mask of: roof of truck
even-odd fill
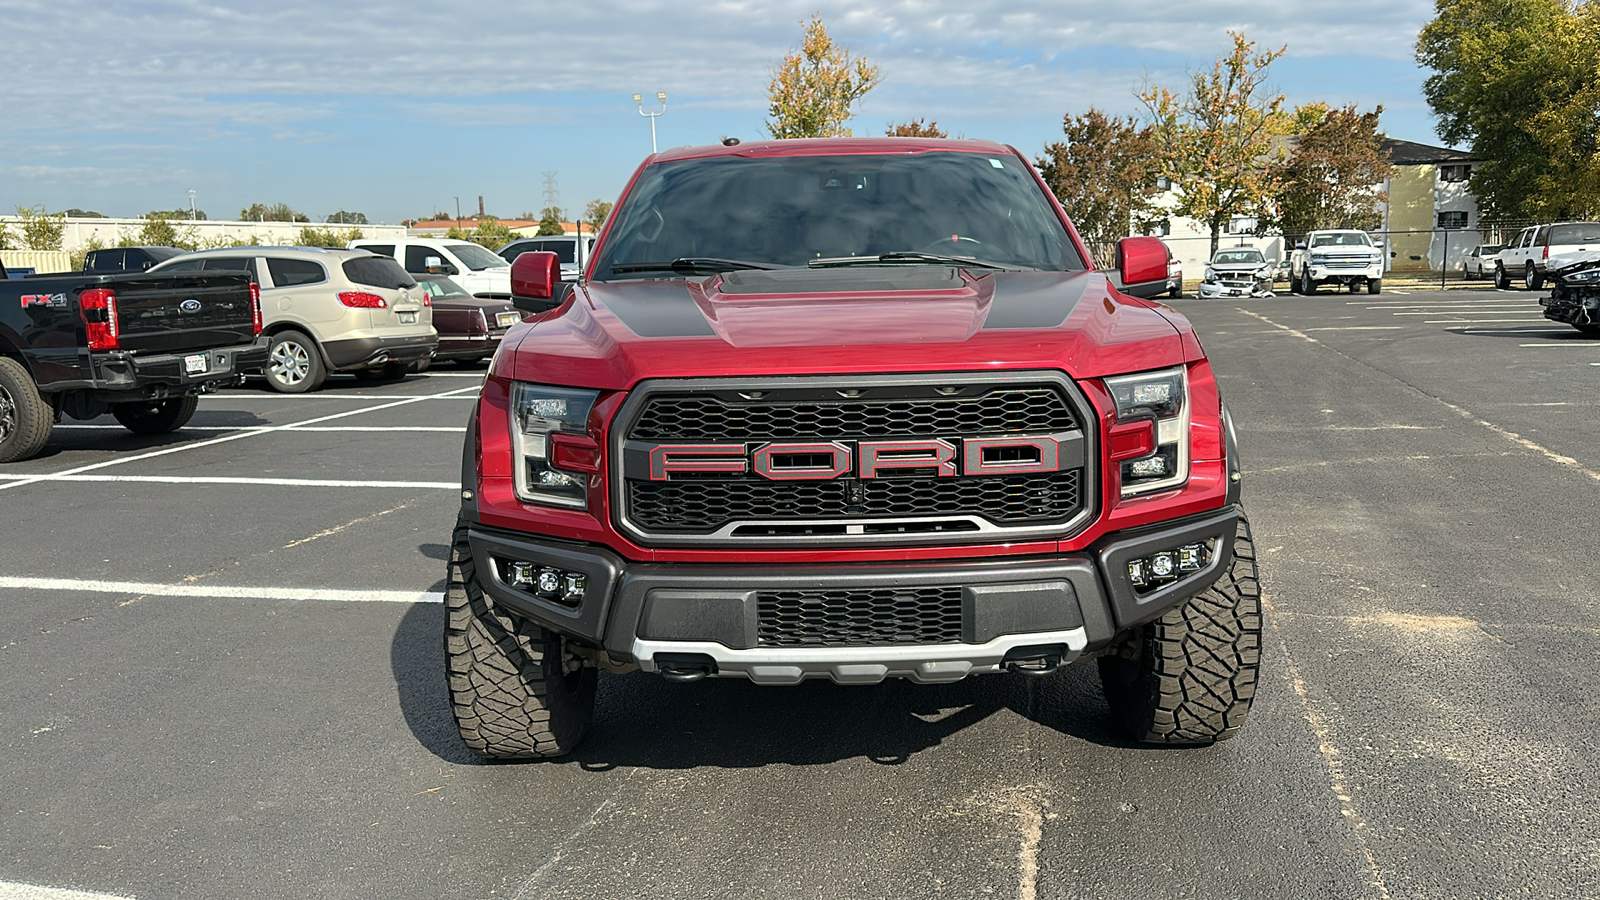
[[[1014,151],[1009,146],[989,141],[937,138],[857,138],[851,137],[773,140],[675,148],[657,154],[650,161],[664,161],[724,156],[755,157],[844,155],[912,153],[935,151],[954,151],[1011,155]]]

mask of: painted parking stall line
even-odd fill
[[[354,590],[319,588],[204,585],[34,577],[0,576],[0,589],[14,589],[198,598],[207,599],[245,599],[281,601],[312,600],[331,602],[442,603],[443,593],[430,591]],[[0,900],[7,900],[4,894],[0,894]]]
[[[46,476],[12,481],[0,486],[2,491],[46,480],[59,480],[61,476],[80,474],[105,468],[202,448],[262,435],[295,431],[306,426],[381,410],[394,408],[433,399],[439,399],[473,392],[475,400],[479,388],[476,385],[440,394],[421,395],[354,410],[317,417],[306,421],[278,426],[254,427],[244,431],[215,438],[83,466]]]
[[[115,475],[99,474],[0,474],[0,481],[21,480],[32,482],[133,483],[243,485],[333,488],[383,488],[441,490],[458,490],[461,484],[453,482],[305,479],[287,478],[216,476]]]
[[[0,881],[0,900],[134,900],[131,898],[98,892],[48,887],[16,882]]]
[[[309,427],[298,427],[293,430],[314,433],[368,433],[397,432],[462,434],[465,427],[433,426],[311,426]],[[203,426],[185,425],[182,430],[191,431],[224,432],[236,432],[251,429],[258,426]],[[54,427],[62,429],[127,431],[122,425],[82,424],[63,424]]]

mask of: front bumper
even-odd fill
[[[1003,668],[1008,658],[1056,655],[1065,663],[1112,643],[1120,634],[1158,616],[1210,586],[1231,563],[1238,512],[1232,508],[1136,531],[1112,534],[1084,552],[1013,559],[956,559],[906,564],[702,565],[629,562],[604,548],[472,525],[467,532],[480,586],[496,605],[585,644],[602,649],[618,664],[636,664],[645,671],[671,671],[692,659],[715,675],[742,677],[764,684],[790,684],[809,678],[827,678],[839,683],[874,683],[893,676],[924,682],[944,682]],[[936,643],[858,642],[817,645],[772,645],[763,640],[759,593],[810,592],[839,596],[848,591],[913,591],[933,588],[960,591],[960,638]],[[1154,589],[1136,590],[1127,577],[1129,560],[1201,541],[1211,548],[1205,567]],[[508,583],[505,576],[510,562],[525,562],[583,575],[586,585],[581,601],[569,606]],[[852,616],[851,607],[841,603],[830,615]]]

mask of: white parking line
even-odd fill
[[[1519,344],[1518,346],[1522,348],[1571,348],[1595,350],[1600,350],[1600,344],[1585,344],[1565,342],[1551,343],[1531,343]]]
[[[1399,330],[1404,326],[1351,326],[1331,327],[1304,328],[1305,331],[1359,331],[1382,330]]]
[[[296,432],[416,432],[462,434],[465,427],[429,426],[314,426],[294,428]],[[186,425],[180,430],[189,431],[234,432],[255,429],[261,426],[202,426]],[[86,429],[126,431],[122,425],[74,424],[62,424],[53,427],[63,429]]]
[[[46,887],[7,881],[0,881],[0,900],[133,900],[122,896],[95,892]]]
[[[0,588],[83,592],[222,599],[315,600],[341,602],[438,603],[444,599],[442,592],[425,592],[277,587],[217,586],[71,579],[0,576]],[[9,900],[4,893],[0,893],[0,900]],[[93,898],[102,895],[82,895]]]
[[[1540,319],[1518,318],[1514,319],[1458,319],[1426,320],[1422,324],[1438,324],[1461,325],[1507,323],[1523,323],[1534,324],[1544,321]]]
[[[49,480],[60,480],[61,476],[72,475],[127,463],[215,445],[260,435],[295,430],[301,427],[333,420],[406,405],[430,399],[436,399],[478,390],[476,385],[443,394],[418,396],[380,405],[323,416],[301,422],[278,426],[258,427],[208,440],[191,443],[79,467],[46,476]],[[8,484],[0,484],[0,491],[38,482],[46,478],[13,481]]]
[[[452,391],[442,394],[418,395],[410,397],[405,395],[337,394],[326,393],[306,394],[273,394],[253,392],[229,393],[216,393],[205,395],[207,399],[243,400],[247,399],[274,400],[393,400],[400,399],[423,400],[445,400],[478,399],[475,395],[461,395],[464,390],[475,391],[479,388],[475,387]]]
[[[1528,304],[1522,303],[1500,302],[1484,302],[1482,303],[1452,303],[1369,306],[1364,307],[1370,310],[1415,310],[1438,309],[1478,309],[1501,308],[1528,308]]]
[[[0,473],[0,481],[24,480],[30,482],[54,482],[200,484],[260,485],[338,488],[389,488],[443,490],[458,490],[462,486],[457,482],[354,480],[338,480],[213,476],[112,475],[90,474],[18,474]]]

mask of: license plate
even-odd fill
[[[208,359],[206,353],[188,355],[184,357],[184,365],[186,374],[203,374],[207,372],[208,368]]]
[[[509,327],[521,321],[521,317],[518,313],[512,312],[502,312],[497,315],[497,321],[500,327]]]
[[[417,312],[399,312],[398,314],[400,323],[405,324],[413,324],[417,322]]]

